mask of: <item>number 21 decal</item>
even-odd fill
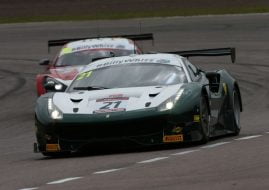
[[[115,102],[103,102],[103,104],[106,104],[98,109],[101,109],[99,110],[104,109],[113,109],[118,108],[122,101],[117,101]]]

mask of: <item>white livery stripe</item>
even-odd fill
[[[138,162],[137,163],[141,164],[154,162],[165,159],[170,158],[168,157],[159,157],[151,159]]]
[[[200,151],[201,150],[188,150],[190,151],[185,151],[172,154],[170,154],[176,156],[179,155],[183,155],[195,152]]]
[[[57,184],[64,183],[69,181],[76,180],[81,178],[83,177],[70,177],[72,178],[67,178],[55,181],[50,182],[46,183],[50,185],[53,184]]]
[[[226,144],[231,143],[229,142],[221,142],[213,144],[212,144],[201,147],[202,148],[212,148]]]
[[[263,135],[255,135],[251,136],[248,136],[236,139],[234,140],[246,140],[256,138],[261,136]]]
[[[28,188],[18,189],[21,190],[35,190],[39,188],[37,187],[31,187],[33,188]]]
[[[124,169],[126,168],[118,168],[116,169],[112,169],[100,171],[95,172],[92,174],[102,174],[109,173],[117,171]]]

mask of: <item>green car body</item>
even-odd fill
[[[227,71],[223,70],[208,72],[202,71],[194,66],[199,77],[197,81],[191,81],[190,76],[187,82],[177,85],[143,87],[142,91],[147,88],[157,90],[156,93],[149,93],[149,101],[159,96],[167,96],[156,106],[150,106],[150,102],[147,101],[144,107],[137,109],[122,111],[115,111],[93,114],[78,113],[79,104],[85,100],[79,97],[79,93],[84,94],[96,93],[97,89],[84,92],[75,93],[71,91],[64,92],[48,93],[38,98],[35,110],[36,130],[37,143],[35,149],[45,155],[53,155],[57,153],[70,152],[74,152],[85,149],[91,145],[105,144],[109,145],[114,143],[118,146],[126,146],[127,143],[144,146],[160,144],[171,144],[197,141],[205,143],[212,137],[228,134],[232,134],[237,135],[240,131],[240,119],[239,115],[242,110],[242,102],[239,87],[236,81]],[[57,97],[61,97],[64,102],[71,101],[70,105],[74,105],[68,113],[62,112],[62,119],[52,119],[49,109],[50,105],[49,101],[56,101]],[[182,66],[187,70],[189,62],[183,57],[178,56],[172,58],[183,60]],[[115,91],[122,95],[132,87],[114,89],[112,95]],[[103,94],[110,92],[110,89],[98,89],[98,93]],[[135,57],[142,58],[153,57],[156,55],[138,55]],[[168,59],[173,55],[167,54],[161,54],[157,56],[160,56]],[[121,99],[124,97],[116,95],[116,99]],[[166,93],[171,91],[176,92],[169,95]],[[101,59],[97,64],[103,64]],[[125,57],[116,59],[122,60]]]

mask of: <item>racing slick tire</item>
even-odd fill
[[[233,92],[232,102],[233,118],[233,135],[237,136],[238,135],[239,135],[241,129],[240,122],[240,104],[239,93],[237,89],[234,89]]]
[[[210,130],[209,121],[210,123],[209,107],[208,105],[206,96],[202,96],[200,102],[200,122],[202,138],[200,142],[202,144],[204,144],[208,142],[210,135]]]

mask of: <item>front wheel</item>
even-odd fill
[[[209,109],[206,97],[204,96],[202,96],[200,102],[200,122],[202,138],[201,143],[207,143],[209,139],[210,135],[210,129],[209,124],[210,120]]]

